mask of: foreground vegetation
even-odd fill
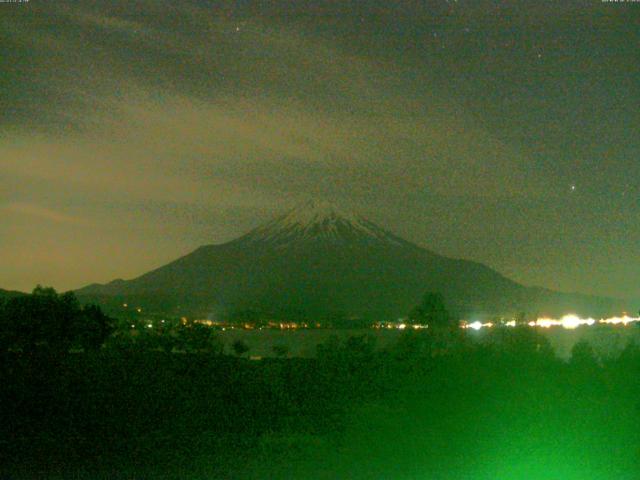
[[[640,465],[640,349],[631,345],[615,358],[597,359],[587,344],[577,344],[571,362],[557,360],[547,342],[530,329],[497,329],[486,343],[472,343],[459,331],[408,331],[393,347],[379,350],[368,336],[353,337],[343,342],[333,339],[319,346],[316,359],[276,358],[250,362],[239,347],[233,356],[223,355],[215,336],[187,328],[179,338],[189,339],[180,350],[158,348],[158,341],[128,341],[110,334],[100,348],[70,349],[48,348],[43,340],[30,349],[3,348],[0,366],[0,470],[12,479],[54,478],[235,479],[534,479],[635,479]]]
[[[322,347],[318,360],[276,359],[256,362],[208,353],[174,353],[110,349],[55,357],[43,352],[27,357],[19,353],[5,353],[0,374],[2,467],[16,478],[62,478],[162,478],[577,478],[634,478],[640,446],[639,384],[640,352],[630,347],[620,357],[597,364],[586,347],[568,364],[555,359],[538,343],[519,342],[507,347],[504,340],[489,346],[462,345],[433,357],[427,334],[410,332],[393,350],[377,352],[364,337]]]

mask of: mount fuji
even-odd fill
[[[569,312],[596,316],[611,313],[618,307],[612,299],[575,294],[566,294],[536,287],[526,287],[510,280],[487,266],[471,261],[448,258],[405,240],[361,217],[341,210],[329,203],[312,201],[300,206],[227,243],[203,246],[170,263],[131,280],[116,280],[105,285],[94,284],[76,291],[81,300],[97,302],[112,310],[125,303],[142,307],[147,311],[209,317],[223,317],[244,311],[256,311],[279,318],[316,319],[336,317],[387,320],[405,316],[427,290],[442,293],[450,309],[457,315],[499,315],[523,311],[532,314],[560,315]]]

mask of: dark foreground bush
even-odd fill
[[[394,349],[377,351],[366,337],[322,346],[318,360],[278,359],[255,361],[209,352],[176,352],[118,349],[72,354],[54,363],[46,351],[36,354],[6,353],[0,366],[0,442],[1,469],[13,478],[145,478],[361,479],[632,479],[637,478],[640,441],[640,353],[630,346],[619,358],[594,361],[584,346],[577,349],[575,361],[567,363],[554,358],[539,339],[528,334],[476,345],[459,338],[436,339],[418,335],[405,337]]]

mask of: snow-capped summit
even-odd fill
[[[316,200],[311,200],[299,205],[276,219],[282,224],[295,225],[303,228],[307,228],[315,224],[330,222],[334,222],[340,220],[356,223],[358,220],[357,216],[340,209],[334,204],[328,201]]]
[[[316,200],[310,200],[296,207],[282,215],[248,233],[243,239],[250,241],[259,241],[273,243],[286,243],[303,240],[320,240],[336,242],[357,240],[382,241],[393,243],[398,243],[399,239],[372,223],[358,215],[342,210],[334,204],[326,201]]]

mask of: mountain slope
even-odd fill
[[[25,295],[25,293],[17,291],[12,291],[8,290],[0,289],[0,300],[8,299],[11,298]]]
[[[444,257],[400,238],[360,217],[342,212],[329,204],[314,202],[299,207],[229,243],[204,246],[177,260],[132,280],[118,280],[105,285],[91,285],[76,292],[82,299],[115,305],[121,302],[134,303],[150,310],[206,316],[226,315],[243,309],[254,309],[283,316],[317,318],[340,314],[381,319],[396,318],[406,314],[426,290],[442,292],[452,310],[461,315],[478,313],[495,314],[521,311],[560,314],[568,311],[596,315],[607,313],[615,306],[610,300],[578,295],[561,294],[538,288],[528,288],[511,281],[490,268],[478,263]]]

